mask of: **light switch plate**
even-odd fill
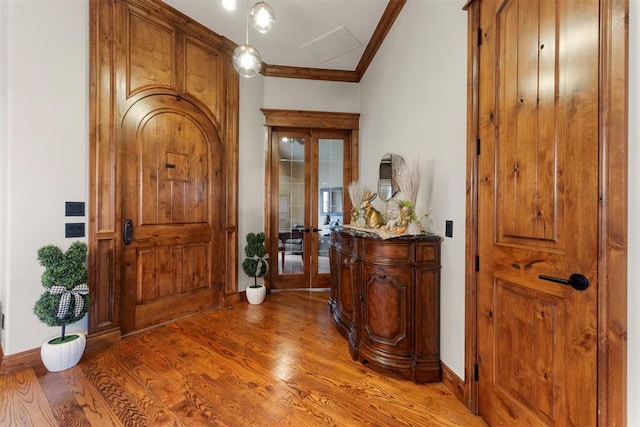
[[[65,226],[65,238],[84,237],[85,235],[85,224],[83,223],[66,223]]]
[[[84,216],[85,214],[85,203],[83,202],[71,202],[67,201],[66,203],[65,201],[65,216]]]
[[[451,220],[446,220],[445,223],[445,236],[448,237],[452,237],[453,235],[453,221]]]

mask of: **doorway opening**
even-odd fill
[[[329,248],[331,227],[344,224],[345,212],[351,212],[351,206],[345,192],[349,183],[357,178],[357,168],[353,159],[357,159],[357,114],[307,112],[313,120],[305,119],[305,112],[291,112],[285,115],[281,110],[263,110],[267,118],[268,134],[268,158],[266,172],[266,189],[267,247],[274,266],[270,271],[269,282],[270,289],[314,289],[330,287]],[[345,115],[342,120],[335,119],[341,114]],[[284,114],[287,120],[282,120]]]

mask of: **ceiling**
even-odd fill
[[[343,70],[355,72],[360,64],[362,74],[366,68],[406,0],[267,0],[273,9],[277,20],[269,33],[261,34],[249,27],[249,43],[258,49],[264,63],[270,66],[303,68],[327,70]],[[247,0],[238,0],[238,5],[235,11],[228,11],[223,8],[221,0],[163,0],[169,5],[220,35],[238,44],[244,44],[246,35]],[[319,56],[308,47],[300,47],[309,43],[323,54]],[[351,45],[344,45],[342,41],[351,41],[349,35],[356,41]],[[248,0],[248,9],[259,0]],[[373,52],[366,47],[370,44],[375,45]],[[337,47],[336,51],[327,51],[331,46]],[[327,35],[319,41],[315,40]],[[341,50],[349,50],[342,54]]]

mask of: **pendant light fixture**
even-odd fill
[[[272,27],[275,22],[275,15],[270,5],[265,2],[261,1],[253,6],[250,13],[253,24],[256,30],[263,34],[268,32]]]
[[[222,5],[224,9],[229,11],[233,11],[237,8],[236,7],[237,0],[222,0]]]
[[[249,22],[250,16],[255,27],[259,32],[264,33],[268,32],[275,21],[275,17],[272,9],[266,2],[259,2],[254,5],[250,13],[248,9],[248,0],[247,0],[246,9],[247,16],[246,19],[246,39],[245,44],[239,45],[235,48],[232,59],[234,67],[241,76],[249,78],[255,76],[260,72],[262,64],[262,59],[257,49],[249,44]]]

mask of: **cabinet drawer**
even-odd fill
[[[353,250],[354,246],[354,240],[352,236],[346,235],[342,235],[341,244],[341,248],[348,251]]]
[[[416,260],[418,263],[423,262],[438,262],[438,249],[436,244],[429,242],[427,243],[418,243],[416,250]]]
[[[332,232],[331,237],[331,245],[335,247],[342,252],[349,253],[353,253],[355,246],[355,240],[353,236],[343,233],[338,233]]]
[[[386,263],[391,262],[396,262],[412,264],[413,262],[413,246],[411,243],[407,244],[403,242],[390,240],[386,241],[375,239],[363,239],[362,244],[362,257],[365,261],[382,262]]]

